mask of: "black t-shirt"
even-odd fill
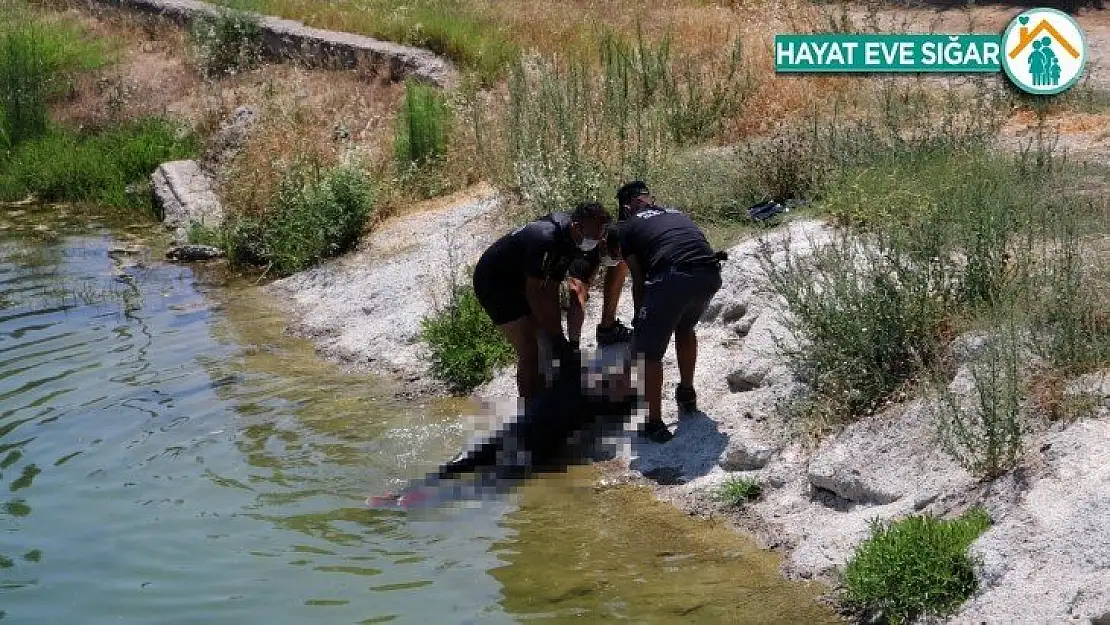
[[[621,251],[624,256],[635,256],[646,276],[652,276],[669,267],[682,265],[691,266],[716,264],[715,254],[701,229],[687,215],[676,209],[668,207],[644,208],[619,224]]]
[[[487,250],[486,254],[500,279],[523,287],[526,277],[547,279],[552,283],[559,283],[565,278],[571,266],[575,262],[575,278],[585,268],[590,270],[601,262],[599,248],[583,253],[575,244],[570,233],[570,215],[557,211],[527,224],[502,237]]]

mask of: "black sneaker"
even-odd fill
[[[664,422],[660,421],[650,421],[640,426],[640,433],[646,437],[652,442],[661,444],[669,441],[675,437],[669,430]]]
[[[632,337],[632,330],[626,326],[622,324],[620,320],[615,320],[613,324],[607,327],[597,326],[596,333],[597,344],[600,346],[605,346],[613,344],[630,342]]]
[[[675,393],[675,399],[680,413],[692,413],[697,411],[696,392],[692,387],[677,386]]]

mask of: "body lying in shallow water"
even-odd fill
[[[518,416],[474,441],[456,457],[440,466],[438,471],[412,483],[400,493],[369,499],[374,507],[401,505],[406,507],[429,500],[460,495],[465,490],[504,493],[537,474],[565,471],[568,466],[589,462],[587,446],[600,437],[621,433],[640,403],[641,394],[637,392],[631,359],[623,346],[615,346],[593,354],[587,363],[575,362],[561,367],[552,386],[518,412]],[[476,480],[468,489],[450,482],[472,476]]]

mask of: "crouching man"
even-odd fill
[[[501,237],[486,250],[475,267],[473,281],[476,296],[487,314],[514,348],[517,359],[517,384],[519,396],[527,402],[536,397],[543,388],[539,365],[539,341],[545,338],[557,356],[571,357],[576,347],[564,336],[559,301],[560,287],[572,263],[584,253],[595,249],[611,217],[599,203],[582,203],[571,213],[551,213]]]

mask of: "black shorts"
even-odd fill
[[[641,309],[637,311],[632,346],[633,353],[641,353],[648,360],[661,360],[676,330],[684,331],[694,328],[708,307],[710,301],[722,285],[720,270],[713,266],[688,270],[672,270],[646,281]]]
[[[482,256],[475,268],[473,276],[473,285],[476,297],[495,325],[503,325],[529,315],[531,310],[526,298],[523,285],[505,277],[502,272],[498,272],[494,261]]]

